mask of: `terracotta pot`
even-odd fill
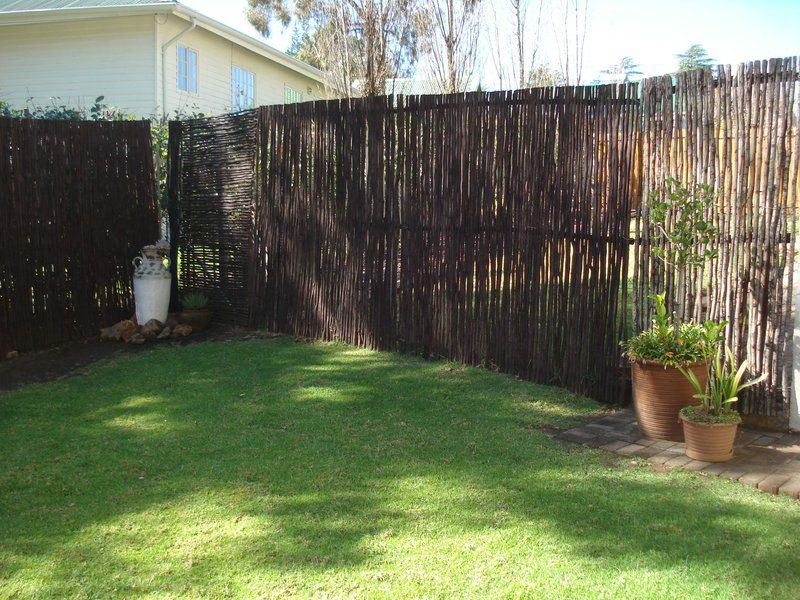
[[[686,455],[693,459],[708,462],[724,462],[733,458],[733,449],[737,431],[738,423],[700,423],[689,420],[685,415],[680,414],[686,441]]]
[[[207,329],[210,323],[212,316],[211,310],[206,308],[204,309],[187,309],[178,314],[178,319],[181,324],[191,325],[193,332],[199,332]]]
[[[679,415],[680,410],[686,406],[698,404],[699,400],[692,397],[698,392],[676,367],[665,367],[663,363],[652,361],[632,363],[632,378],[634,405],[640,430],[646,438],[679,442],[685,439]],[[707,363],[688,364],[687,369],[694,373],[701,386],[705,387],[707,380]]]

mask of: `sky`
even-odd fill
[[[588,82],[598,76],[601,70],[625,56],[632,56],[645,76],[658,75],[676,70],[677,62],[675,55],[696,43],[702,44],[715,61],[724,64],[735,64],[751,60],[800,55],[800,0],[589,0],[589,23],[584,55],[584,79]],[[186,4],[213,18],[253,36],[261,37],[245,18],[246,0],[180,0]],[[475,75],[485,89],[497,88],[499,82],[491,57],[488,40],[483,40],[481,70]],[[542,28],[540,57],[553,68],[557,65],[552,23],[545,23]],[[290,46],[291,32],[276,24],[268,43],[283,52]],[[485,16],[487,20],[507,17],[507,0],[485,0]],[[564,0],[544,0],[557,5]],[[530,8],[532,22],[535,17],[535,8]],[[538,0],[530,0],[533,7],[538,6]]]

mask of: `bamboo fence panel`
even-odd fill
[[[781,417],[787,416],[792,367],[792,267],[794,262],[800,132],[798,125],[798,61],[797,57],[742,64],[734,71],[729,67],[699,70],[644,80],[642,84],[643,197],[636,212],[633,287],[636,331],[649,327],[652,312],[646,295],[665,289],[671,309],[682,319],[728,320],[727,339],[739,360],[747,359],[753,373],[768,373],[768,382],[743,397],[740,408],[747,414]],[[719,256],[700,267],[686,269],[684,278],[652,254],[651,248],[665,244],[652,226],[645,196],[669,177],[675,177],[686,183],[704,183],[713,186],[717,204],[707,215],[719,230],[716,242]]]
[[[133,313],[131,293],[132,260],[142,245],[158,240],[158,213],[149,122],[82,122],[0,119],[0,305],[0,352],[33,350],[98,334],[98,329]]]
[[[618,346],[624,322],[620,318],[629,244],[629,218],[634,197],[631,182],[639,108],[635,86],[607,86],[456,95],[344,100],[260,108],[260,175],[255,209],[254,268],[250,291],[251,324],[303,337],[342,340],[371,348],[394,349],[489,367],[605,399],[618,399],[622,388]]]

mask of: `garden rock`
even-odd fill
[[[121,326],[120,339],[126,342],[129,342],[133,336],[139,333],[139,328],[134,322],[130,320],[126,320],[118,324]]]
[[[10,351],[5,354],[5,360],[11,360],[19,357],[19,352],[15,350],[14,351]]]
[[[123,320],[110,327],[100,329],[100,336],[102,341],[119,341],[122,337],[123,331],[130,327],[131,321]]]
[[[169,327],[165,327],[158,335],[156,339],[159,340],[165,340],[171,337],[172,329]]]
[[[146,324],[142,326],[141,333],[145,339],[151,340],[156,339],[164,327],[162,323],[155,319],[150,319]]]
[[[174,329],[179,323],[179,321],[176,313],[170,313],[164,326],[170,329]]]
[[[180,324],[172,329],[171,338],[186,337],[192,333],[192,326],[184,324]]]
[[[128,341],[129,343],[139,345],[144,344],[147,340],[143,334],[141,333],[135,333]]]

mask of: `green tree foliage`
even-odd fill
[[[296,27],[293,32],[290,46],[285,53],[296,58],[319,69],[323,68],[315,49],[315,45],[317,33],[309,31],[300,27]]]
[[[614,79],[624,83],[637,80],[643,73],[639,69],[639,64],[635,62],[632,57],[627,56],[622,58],[616,63],[602,70],[601,73],[609,76]]]
[[[526,87],[553,87],[567,84],[566,77],[559,70],[550,68],[544,64],[531,70],[528,79]]]
[[[693,44],[683,53],[675,55],[679,61],[678,70],[682,72],[700,68],[708,67],[714,65],[714,59],[710,57],[704,47],[699,44]]]

